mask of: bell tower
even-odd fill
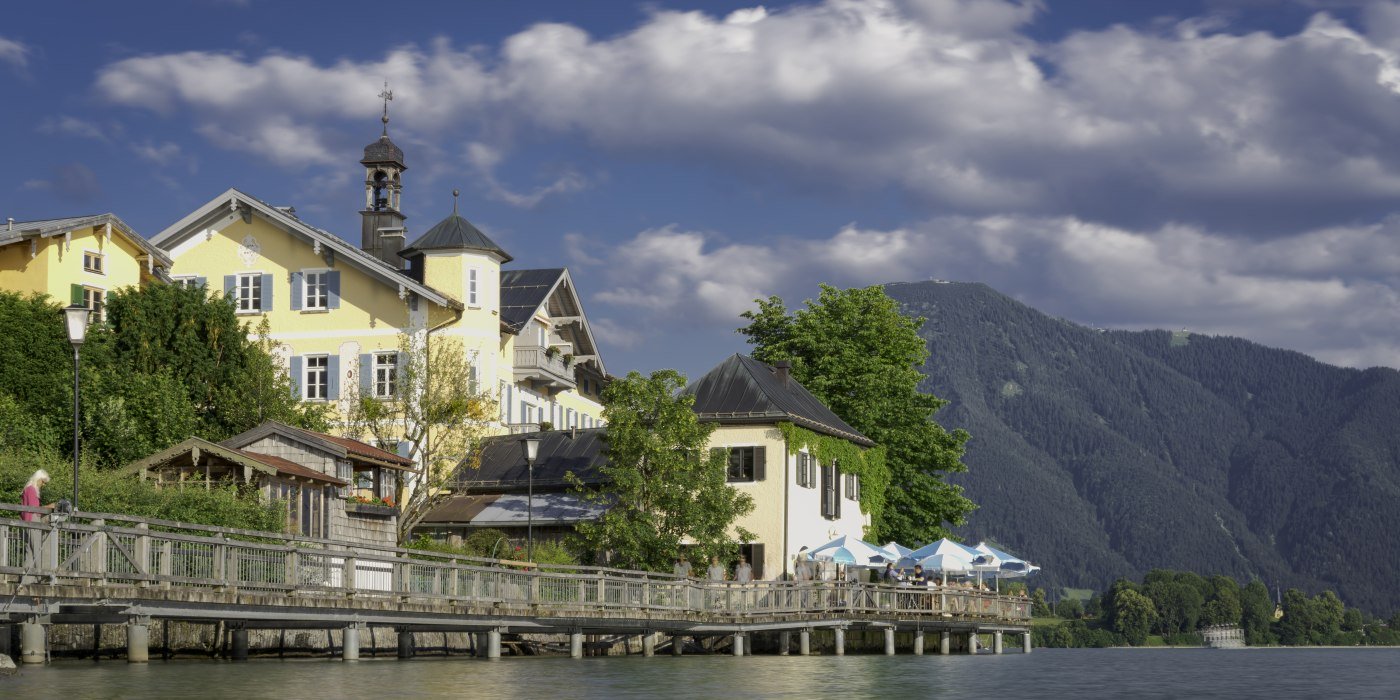
[[[364,148],[364,156],[360,162],[366,169],[365,190],[366,196],[365,207],[362,211],[362,249],[394,267],[402,269],[405,261],[398,255],[404,246],[406,232],[405,223],[406,218],[401,212],[402,173],[406,170],[403,152],[388,138],[387,127],[389,122],[388,105],[393,96],[386,83],[384,90],[378,95],[383,99],[382,136]]]

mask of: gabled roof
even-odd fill
[[[357,440],[301,429],[274,421],[267,421],[250,430],[222,441],[219,445],[235,448],[242,448],[273,434],[317,447],[337,457],[372,463],[381,466],[403,470],[414,470],[414,464],[412,460]]]
[[[502,320],[511,329],[511,333],[518,333],[534,316],[539,309],[547,300],[567,272],[564,268],[552,268],[548,269],[516,270],[502,270],[500,280],[500,312]]]
[[[347,485],[346,481],[279,457],[232,448],[195,437],[191,438],[126,466],[121,470],[133,473],[157,468],[185,455],[198,452],[201,459],[210,455],[264,474],[297,477],[337,485]]]
[[[159,265],[169,268],[172,263],[171,259],[163,252],[112,213],[20,222],[15,222],[11,225],[0,225],[0,245],[32,238],[46,238],[60,236],[66,232],[110,224],[113,231],[121,235],[147,255],[152,256]]]
[[[412,278],[404,272],[361,250],[345,240],[327,231],[310,225],[287,212],[234,188],[231,188],[151,238],[152,243],[167,251],[189,237],[198,233],[209,224],[232,213],[242,205],[309,242],[317,242],[333,251],[336,257],[364,271],[371,277],[396,289],[401,288],[413,291],[423,298],[441,306],[459,310],[464,308],[462,303]]]
[[[777,368],[747,356],[735,354],[722,362],[698,380],[685,388],[682,393],[696,397],[693,409],[701,419],[727,423],[769,423],[787,420],[807,429],[848,440],[863,446],[875,446],[874,442],[846,423],[800,384],[795,378],[782,376]]]
[[[597,469],[607,462],[603,427],[495,436],[482,441],[480,466],[476,469],[459,468],[455,484],[457,488],[469,491],[494,490],[507,491],[526,488],[529,478],[529,466],[525,458],[523,440],[529,436],[541,439],[534,467],[534,485],[536,489],[563,486],[565,473],[572,472],[587,484],[601,480]]]
[[[569,272],[566,268],[548,268],[544,269],[502,271],[500,279],[500,311],[503,329],[517,336],[541,308],[547,305],[546,310],[553,319],[573,319],[578,328],[572,335],[575,342],[574,356],[590,358],[600,374],[607,375],[598,348]]]
[[[455,212],[431,228],[406,248],[399,253],[406,258],[418,253],[434,250],[466,250],[492,253],[500,257],[504,263],[514,259],[508,253],[472,224]]]

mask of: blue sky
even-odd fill
[[[1044,0],[833,0],[760,6],[747,2],[331,3],[211,0],[88,5],[55,2],[11,8],[0,32],[0,83],[9,165],[0,188],[0,217],[43,218],[109,210],[150,236],[231,185],[297,210],[305,220],[358,240],[359,150],[378,135],[381,83],[392,83],[391,134],[407,155],[404,202],[412,236],[450,213],[452,188],[462,189],[462,211],[528,267],[570,266],[613,372],[671,366],[696,375],[744,345],[732,332],[752,297],[776,293],[796,304],[824,281],[844,286],[932,278],[980,281],[1050,313],[1102,327],[1189,327],[1297,349],[1338,365],[1400,364],[1400,7],[1394,3],[1311,0]]]

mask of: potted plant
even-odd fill
[[[544,353],[547,359],[553,359],[560,352],[556,346],[550,346],[545,349]]]

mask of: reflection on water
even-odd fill
[[[509,658],[496,661],[462,658],[363,661],[356,663],[325,660],[226,662],[178,661],[131,666],[121,662],[61,662],[50,667],[24,668],[19,677],[0,678],[0,698],[140,698],[457,697],[510,698],[710,698],[795,697],[847,700],[860,697],[957,698],[1181,698],[1400,698],[1400,649],[1303,649],[1207,650],[1200,649],[1038,650],[1030,655],[977,656],[707,657]]]

